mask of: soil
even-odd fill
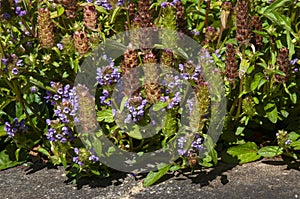
[[[87,178],[80,180],[77,185],[67,183],[67,178],[62,167],[54,169],[43,166],[27,167],[29,166],[21,166],[6,170],[0,172],[0,198],[18,199],[47,198],[51,199],[86,198],[102,199],[119,198],[155,199],[174,198],[231,198],[229,199],[238,198],[300,198],[300,162],[287,162],[280,159],[265,159],[260,161],[241,165],[236,165],[221,163],[214,168],[197,170],[192,174],[188,171],[178,172],[168,174],[155,185],[148,187],[143,187],[142,184],[144,176],[134,176],[124,173],[113,173],[111,177],[103,179],[95,178]]]

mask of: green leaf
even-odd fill
[[[264,16],[271,20],[274,24],[276,24],[291,33],[296,37],[297,36],[293,30],[292,31],[291,25],[290,18],[289,18],[286,16],[274,11],[270,12],[267,11],[262,13],[263,15]]]
[[[61,162],[64,168],[66,169],[67,165],[66,154],[64,153],[62,153],[61,158]]]
[[[6,150],[2,150],[0,153],[0,170],[2,170],[14,167],[21,164],[25,162],[25,160],[21,161],[11,160]]]
[[[280,110],[281,113],[283,117],[287,118],[289,114],[289,112],[285,110]]]
[[[268,118],[272,123],[276,123],[278,118],[278,114],[276,104],[272,103],[268,103],[264,108],[264,109],[266,112],[266,114]]]
[[[285,83],[282,85],[284,85],[284,89],[286,93],[290,96],[290,99],[295,105],[297,101],[297,94],[295,93],[291,93],[287,87]]]
[[[139,129],[138,125],[135,125],[134,128],[134,130],[126,133],[131,137],[139,140],[143,139],[143,137]]]
[[[180,165],[175,165],[173,166],[169,169],[171,172],[179,170],[182,168]]]
[[[250,65],[250,64],[249,60],[245,59],[243,59],[240,64],[239,73],[239,77],[242,78],[247,71]]]
[[[235,133],[235,135],[241,135],[243,132],[245,128],[246,127],[239,126],[241,127],[238,127]]]
[[[5,136],[7,135],[6,131],[4,129],[4,125],[1,125],[0,128],[0,137]]]
[[[110,14],[101,6],[95,5],[97,11],[101,13],[103,13],[107,15]]]
[[[292,146],[294,150],[300,150],[300,140],[295,140],[297,141],[292,141],[292,143],[290,144],[291,148]]]
[[[168,172],[171,166],[172,165],[166,165],[166,166],[161,168],[161,169],[156,172],[150,171],[146,177],[143,183],[143,185],[147,187],[148,186],[152,185],[156,182]]]
[[[254,78],[251,83],[250,87],[251,91],[254,91],[259,85],[259,84],[264,77],[265,76],[261,73],[256,73],[258,74],[255,74]]]
[[[288,46],[289,52],[289,59],[291,60],[293,55],[295,52],[295,46],[291,38],[290,33],[291,32],[287,32],[286,34],[286,38]]]
[[[47,150],[44,148],[40,147],[36,150],[39,152],[47,156],[48,157],[50,157],[51,156]]]
[[[110,23],[114,23],[117,15],[118,13],[121,9],[122,8],[118,6],[115,10],[114,8],[114,11],[112,15]]]
[[[288,135],[289,139],[292,141],[294,141],[298,139],[299,137],[300,139],[300,134],[299,134],[295,132],[290,132]]]
[[[205,140],[204,145],[206,148],[208,152],[207,156],[208,154],[212,159],[214,165],[216,165],[218,161],[218,156],[216,150],[214,149],[215,145],[211,137],[207,135],[205,135]]]
[[[246,142],[248,143],[238,145],[236,146],[230,147],[226,152],[232,156],[236,157],[239,159],[240,163],[244,163],[251,162],[257,160],[261,157],[258,153],[258,149],[257,145],[253,142]]]
[[[262,9],[262,13],[267,12],[271,12],[279,8],[285,7],[289,5],[294,1],[290,0],[277,0],[273,2],[271,2],[273,3],[269,5],[271,6],[268,6]]]
[[[158,111],[168,106],[168,102],[157,102],[159,103],[155,103],[153,106],[153,110],[155,111]]]
[[[112,110],[110,109],[105,109],[107,110],[98,111],[97,114],[97,120],[99,121],[103,121],[109,123],[110,123],[114,122],[114,118],[112,112]]]
[[[283,153],[283,148],[282,148],[278,146],[265,146],[258,150],[258,154],[264,157],[274,157],[279,155]]]

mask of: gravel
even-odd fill
[[[172,198],[248,198],[300,198],[300,181],[299,162],[287,163],[280,160],[266,160],[240,165],[233,165],[222,163],[213,168],[207,169],[197,170],[192,174],[187,171],[167,174],[161,181],[150,187],[142,187],[143,176],[137,176],[136,178],[131,175],[123,173],[113,173],[111,177],[107,178],[89,178],[83,179],[76,185],[67,183],[67,178],[62,167],[56,169],[40,168],[33,168],[21,166],[6,170],[0,172],[0,198],[16,199],[49,198],[49,199],[88,198],[102,199],[113,198],[159,199]]]

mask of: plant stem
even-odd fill
[[[32,35],[33,37],[37,37],[36,36],[34,32],[28,25],[24,19],[24,18],[21,17],[22,24],[24,25],[28,32],[29,31]]]
[[[209,0],[207,2],[206,12],[204,24],[204,27],[206,27],[208,22],[208,17],[210,9],[210,5],[211,1]]]
[[[238,109],[237,112],[236,117],[237,119],[240,115],[242,103],[242,96],[239,96],[238,105]],[[243,92],[243,83],[244,77],[243,79],[244,73],[242,77],[240,77],[239,95]],[[242,47],[242,60],[246,59],[245,58],[245,44],[243,44]],[[245,73],[247,72],[246,70]]]

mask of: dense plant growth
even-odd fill
[[[300,93],[299,50],[300,34],[300,2],[289,0],[242,0],[236,1],[198,0],[151,1],[91,0],[84,1],[72,0],[0,0],[0,127],[0,169],[6,169],[27,162],[41,162],[64,166],[70,178],[75,179],[88,175],[107,176],[113,171],[98,159],[101,153],[113,153],[113,151],[91,150],[82,140],[75,126],[80,122],[82,130],[88,132],[100,124],[105,135],[114,145],[123,150],[137,153],[154,151],[167,146],[179,133],[180,125],[179,116],[183,114],[182,105],[188,113],[193,136],[189,141],[185,136],[181,136],[175,144],[181,157],[169,164],[160,164],[157,172],[149,172],[144,185],[151,185],[167,172],[189,167],[193,169],[200,166],[209,167],[215,165],[220,160],[227,162],[245,163],[265,157],[283,156],[298,159],[300,155],[300,108],[299,99]],[[171,49],[149,48],[150,36],[142,31],[129,35],[131,42],[126,46],[122,57],[115,59],[102,53],[101,63],[94,72],[97,85],[95,99],[90,96],[89,89],[84,85],[74,86],[75,77],[80,71],[82,64],[102,42],[119,33],[140,28],[162,28],[177,31],[190,37],[200,44],[203,48],[195,54],[199,57],[198,63],[187,60]],[[209,92],[211,85],[203,73],[210,63],[214,63],[218,69],[207,69],[206,73],[220,75],[224,81],[227,104],[227,112],[224,120],[225,126],[216,146],[203,144],[205,139],[210,139],[207,133],[210,122],[210,112],[213,102]],[[195,99],[182,100],[185,82],[189,82],[195,93]],[[148,125],[163,126],[152,137],[142,138],[148,132],[138,127]],[[180,42],[176,35],[160,35],[163,44],[176,44]],[[122,77],[126,77],[120,91],[120,101],[114,102],[113,93]],[[157,62],[171,68],[175,71],[172,75],[165,74],[156,66]],[[144,86],[140,90],[140,81],[137,77],[140,68],[144,68]],[[198,155],[203,149],[209,149],[203,158]],[[126,114],[119,115],[116,103]],[[166,115],[165,120],[156,120],[162,113]],[[125,125],[126,129],[120,129],[117,123]],[[135,41],[139,41],[140,48],[135,47]],[[91,145],[100,143],[91,141]]]

